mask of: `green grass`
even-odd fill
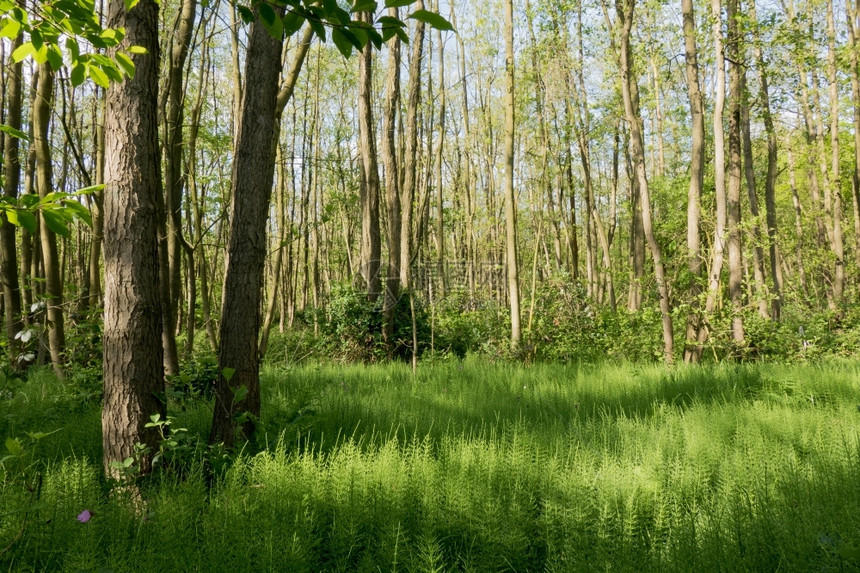
[[[98,406],[84,405],[48,375],[38,375],[0,400],[0,428],[5,436],[63,428],[37,444],[42,494],[27,511],[29,495],[15,480],[0,485],[0,552],[12,542],[27,519],[25,532],[0,559],[4,570],[241,571],[850,571],[860,568],[860,363],[832,363],[818,366],[734,365],[711,367],[513,365],[471,360],[423,365],[414,379],[407,366],[305,366],[290,370],[265,370],[260,453],[242,455],[210,489],[197,465],[182,476],[162,474],[144,486],[148,506],[143,516],[109,493],[100,475]],[[174,412],[176,424],[206,434],[210,405],[200,404]],[[83,508],[94,512],[89,524],[74,519]]]

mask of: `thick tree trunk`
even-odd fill
[[[40,216],[41,226],[39,235],[41,244],[45,277],[49,347],[52,365],[57,376],[63,377],[63,370],[65,339],[63,305],[63,284],[56,236],[46,222],[46,216],[43,211]],[[36,174],[38,193],[41,198],[54,191],[52,161],[49,134],[50,119],[53,99],[54,74],[46,63],[39,66],[36,90],[35,107],[33,111],[34,129],[33,145],[36,153]]]
[[[231,180],[232,194],[230,223],[219,338],[219,377],[216,390],[216,400],[210,442],[233,446],[238,428],[244,438],[250,437],[254,428],[254,420],[260,413],[258,339],[259,335],[263,273],[267,248],[266,227],[274,173],[274,155],[272,151],[282,40],[271,36],[257,16],[251,25],[245,69],[245,83]]]
[[[165,417],[165,405],[158,396],[164,391],[161,336],[162,326],[158,285],[157,204],[161,189],[157,135],[158,35],[158,4],[153,0],[142,0],[128,13],[123,0],[111,0],[109,4],[107,26],[125,28],[126,36],[122,46],[137,45],[146,48],[147,54],[132,56],[137,70],[135,77],[112,85],[108,91],[106,104],[105,233],[111,239],[105,243],[104,386],[104,404],[102,414],[104,468],[107,476],[120,477],[111,464],[133,456],[136,442],[154,448],[159,437],[156,429],[144,427],[154,413]],[[141,472],[146,473],[150,470],[151,451],[140,460]]]

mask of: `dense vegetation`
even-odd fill
[[[98,400],[86,401],[75,384],[35,370],[26,381],[5,379],[0,404],[0,433],[18,438],[24,453],[6,463],[0,493],[0,560],[4,570],[225,571],[275,570],[652,571],[849,571],[860,567],[860,381],[857,362],[831,362],[825,365],[722,365],[701,367],[549,365],[522,366],[471,358],[422,363],[417,377],[405,366],[271,366],[263,372],[264,416],[257,441],[229,460],[215,456],[195,436],[208,432],[210,402],[177,395],[168,404],[174,445],[167,448],[169,463],[141,482],[144,508],[108,491],[101,473]],[[27,433],[54,432],[33,444]]]

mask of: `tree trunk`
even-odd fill
[[[121,477],[111,464],[133,456],[136,442],[154,449],[159,437],[157,429],[144,427],[154,413],[165,417],[165,403],[158,397],[164,390],[161,337],[162,325],[158,283],[157,204],[161,189],[157,135],[158,37],[158,4],[153,0],[142,0],[127,13],[123,0],[110,0],[107,23],[111,28],[124,27],[127,33],[121,48],[132,45],[143,46],[148,53],[132,56],[136,69],[135,77],[112,84],[108,91],[106,104],[105,233],[111,239],[105,243],[104,383],[104,404],[102,414],[104,469],[108,476]],[[151,468],[152,449],[140,461],[140,472],[147,473]]]
[[[359,91],[358,108],[359,130],[359,150],[362,165],[361,190],[361,264],[360,271],[369,301],[375,302],[381,292],[381,242],[379,220],[379,180],[374,118],[372,112],[372,101],[373,45],[368,42],[360,53],[359,66]],[[361,20],[369,24],[372,16],[364,11],[360,16]]]
[[[232,194],[230,223],[219,338],[219,375],[210,444],[222,442],[230,448],[235,442],[237,428],[245,439],[251,436],[260,411],[258,338],[259,334],[263,273],[267,248],[266,227],[274,173],[274,155],[272,151],[282,40],[271,36],[257,14],[250,28],[245,67],[245,83],[236,143],[236,151],[231,178]]]
[[[830,180],[832,205],[827,205],[832,212],[832,235],[831,248],[834,254],[833,296],[838,310],[841,306],[843,301],[845,286],[844,243],[842,224],[843,211],[842,202],[839,144],[839,98],[837,78],[836,49],[836,36],[833,5],[833,0],[827,0],[828,68],[829,97],[830,109],[831,167]]]
[[[858,54],[860,34],[856,26],[860,25],[860,0],[852,6],[851,0],[846,0],[846,14],[850,60],[853,113],[854,139],[854,166],[852,184],[852,200],[854,213],[855,245],[855,267],[860,270],[860,58]]]
[[[649,190],[645,166],[644,140],[642,130],[637,87],[631,59],[630,35],[633,22],[634,0],[616,0],[616,8],[620,26],[619,69],[622,80],[622,94],[624,102],[625,114],[629,127],[635,175],[638,180],[644,233],[653,257],[656,281],[660,299],[664,344],[664,357],[667,363],[672,363],[674,359],[673,334],[668,289],[663,265],[661,248],[656,240],[652,223]]]
[[[510,300],[511,332],[511,348],[517,350],[521,344],[520,305],[517,242],[517,208],[514,190],[514,150],[515,128],[514,55],[513,5],[512,0],[505,0],[505,51],[506,57],[505,74],[506,78],[505,107],[505,177],[504,181],[505,195],[505,243],[508,289]]]
[[[778,321],[781,315],[782,299],[782,271],[779,262],[780,255],[777,244],[777,221],[775,191],[778,165],[778,143],[771,111],[768,78],[768,69],[762,53],[758,23],[755,7],[755,0],[748,0],[747,8],[754,32],[753,43],[753,48],[760,84],[759,97],[768,144],[767,172],[765,184],[765,200],[767,224],[767,230],[772,284],[771,301],[771,316],[774,321]]]
[[[19,278],[15,228],[7,219],[4,213],[0,213],[0,280],[2,284],[6,335],[9,358],[13,368],[17,368],[19,364],[17,359],[21,349],[20,342],[15,335],[23,329],[21,292]],[[22,124],[23,82],[21,62],[15,63],[10,61],[4,74],[7,109],[5,124],[14,129],[21,130]],[[8,133],[3,133],[3,194],[5,198],[14,201],[18,198],[21,175],[19,139]],[[21,36],[17,36],[10,45],[13,52],[22,43]]]
[[[413,254],[412,230],[415,193],[417,186],[418,122],[419,102],[421,93],[421,64],[423,49],[425,27],[423,22],[416,21],[410,57],[406,129],[405,139],[406,145],[403,167],[403,183],[400,202],[401,210],[400,270],[400,282],[403,289],[411,289],[411,265]],[[415,10],[424,9],[424,0],[416,0]]]
[[[714,153],[715,213],[716,217],[713,248],[707,295],[705,305],[705,320],[709,319],[716,307],[719,294],[724,256],[726,234],[727,212],[725,157],[725,144],[723,122],[723,116],[725,101],[725,68],[724,45],[722,31],[722,13],[721,0],[711,0],[711,9],[713,21],[712,30],[714,45],[716,77],[715,82],[715,96],[713,116]],[[708,329],[702,325],[699,330],[698,339],[699,347],[708,340]]]
[[[698,362],[701,357],[701,348],[698,344],[698,335],[701,324],[700,305],[699,298],[702,291],[701,283],[703,271],[700,236],[701,230],[701,200],[704,183],[705,142],[703,100],[699,80],[698,55],[696,39],[696,24],[692,0],[682,0],[683,26],[685,46],[686,80],[690,106],[692,129],[692,147],[687,209],[687,234],[688,268],[690,272],[690,310],[687,321],[684,362]]]
[[[46,221],[47,213],[40,212],[41,226],[39,235],[41,244],[45,276],[49,349],[53,368],[58,377],[63,377],[64,348],[65,344],[63,301],[63,286],[56,235],[49,227]],[[49,128],[53,98],[54,76],[48,63],[40,65],[38,71],[35,106],[33,111],[34,129],[33,145],[36,153],[36,177],[39,196],[44,199],[46,195],[54,191],[52,161],[49,134]]]
[[[400,102],[401,39],[395,34],[389,41],[389,59],[385,85],[386,94],[384,106],[382,150],[384,159],[388,233],[388,264],[383,313],[383,339],[390,351],[394,345],[395,311],[400,296],[401,230],[402,220],[399,171],[398,167],[396,137],[397,118]],[[398,18],[398,9],[394,7],[387,12],[390,17]]]
[[[743,292],[742,288],[743,270],[740,229],[741,218],[740,203],[741,175],[742,162],[741,127],[742,87],[741,52],[739,45],[741,40],[737,18],[738,0],[728,0],[727,5],[728,32],[727,37],[727,58],[730,62],[729,149],[729,167],[727,201],[729,284],[729,295],[732,305],[732,340],[739,345],[744,342],[743,320],[741,314],[743,307]]]

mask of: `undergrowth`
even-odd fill
[[[98,409],[44,372],[18,383],[0,397],[0,431],[25,443],[27,432],[59,430],[38,440],[27,468],[4,462],[7,471],[0,486],[0,562],[3,570],[226,571],[851,571],[860,567],[860,364],[843,362],[815,366],[731,365],[704,367],[534,365],[526,367],[469,358],[420,365],[417,377],[402,365],[340,367],[312,365],[264,372],[263,418],[257,444],[238,457],[227,471],[209,483],[204,466],[192,458],[182,472],[161,471],[143,485],[146,508],[133,508],[110,493],[101,475]],[[203,400],[170,404],[178,425],[204,435],[211,406]],[[38,477],[38,496],[29,492],[17,471]]]

